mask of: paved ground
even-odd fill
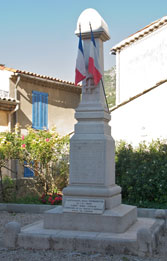
[[[29,250],[19,249],[14,249],[10,250],[3,247],[3,236],[4,228],[5,224],[11,221],[15,221],[19,222],[23,226],[32,223],[43,218],[42,214],[27,214],[19,213],[21,214],[9,213],[4,211],[0,211],[0,261],[53,261],[51,260],[58,261],[104,261],[145,261],[167,261],[167,232],[164,238],[163,236],[162,242],[156,254],[152,257],[143,258],[134,256],[120,255],[105,256],[98,253],[90,253],[90,254],[75,252],[57,251],[53,251],[49,250],[45,251],[28,249]]]

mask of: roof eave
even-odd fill
[[[135,33],[126,38],[111,48],[110,53],[111,54],[116,54],[117,51],[119,51],[125,47],[132,44],[137,41],[156,30],[163,26],[165,26],[167,23],[167,16],[165,16],[160,19],[159,19],[147,26]]]
[[[119,108],[120,107],[121,107],[126,104],[138,98],[139,97],[140,97],[153,90],[154,89],[167,82],[167,79],[163,79],[165,80],[162,80],[158,82],[153,86],[149,88],[144,90],[143,92],[139,93],[138,94],[134,96],[129,98],[129,99],[124,101],[117,105],[113,107],[109,110],[110,112],[110,113],[115,110]]]
[[[77,92],[79,91],[81,94],[82,86],[78,85],[77,86],[73,84],[64,82],[65,81],[57,81],[53,79],[49,79],[51,78],[49,76],[48,79],[37,76],[30,75],[22,73],[16,72],[18,73],[14,73],[11,77],[12,78],[16,78],[14,77],[20,76],[21,79],[25,79],[30,80],[35,82],[39,82],[44,84],[46,83],[51,86],[52,85],[53,87],[58,86],[63,88],[63,87],[67,88],[72,89]]]
[[[0,98],[0,110],[7,111],[13,111],[20,102],[19,101],[11,100],[9,98],[9,100],[6,98]]]

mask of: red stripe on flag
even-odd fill
[[[81,81],[87,77],[83,75],[78,71],[80,70],[75,69],[75,85],[76,85]]]
[[[94,64],[94,59],[91,57],[89,57],[88,69],[89,73],[91,73],[93,75],[94,83],[96,86],[98,84],[102,77],[101,73],[98,71]]]

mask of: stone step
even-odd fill
[[[19,247],[37,249],[49,249],[58,250],[62,249],[67,251],[96,252],[106,254],[129,254],[140,255],[151,254],[154,249],[156,249],[158,241],[164,226],[164,221],[160,220],[145,218],[139,218],[126,232],[122,233],[112,233],[96,232],[78,231],[54,229],[43,229],[43,221],[37,222],[31,225],[22,228],[20,233],[18,235],[16,242],[17,242],[16,246]],[[142,238],[141,235],[143,236],[143,231],[139,236],[137,235],[139,230],[147,230],[144,233],[145,239]]]
[[[128,228],[136,222],[137,218],[137,207],[121,204],[120,205],[110,210],[105,210],[103,214],[97,215],[99,214],[77,213],[69,213],[63,212],[63,207],[60,206],[45,212],[44,217],[44,228],[49,229],[75,230],[87,231],[94,232],[102,232],[121,233],[125,232]]]

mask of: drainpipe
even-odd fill
[[[17,113],[18,109],[19,109],[19,104],[17,104],[14,110],[9,113],[9,122],[8,127],[9,125],[9,131],[11,131],[11,120],[13,113],[15,113],[16,111],[16,125],[18,121],[18,117]],[[15,86],[15,99],[17,102],[17,88],[20,81],[20,76],[18,76],[17,79]]]
[[[17,118],[17,112],[19,108],[19,104],[17,104],[14,110],[9,113],[9,131],[11,131],[11,120],[13,113],[16,113],[16,124],[18,120],[17,121],[18,116]],[[17,190],[17,186],[18,170],[18,160],[15,160],[15,165],[16,177],[15,175],[16,181],[16,192]],[[18,76],[17,79],[15,86],[15,99],[17,102],[17,88],[20,81],[20,76]]]

